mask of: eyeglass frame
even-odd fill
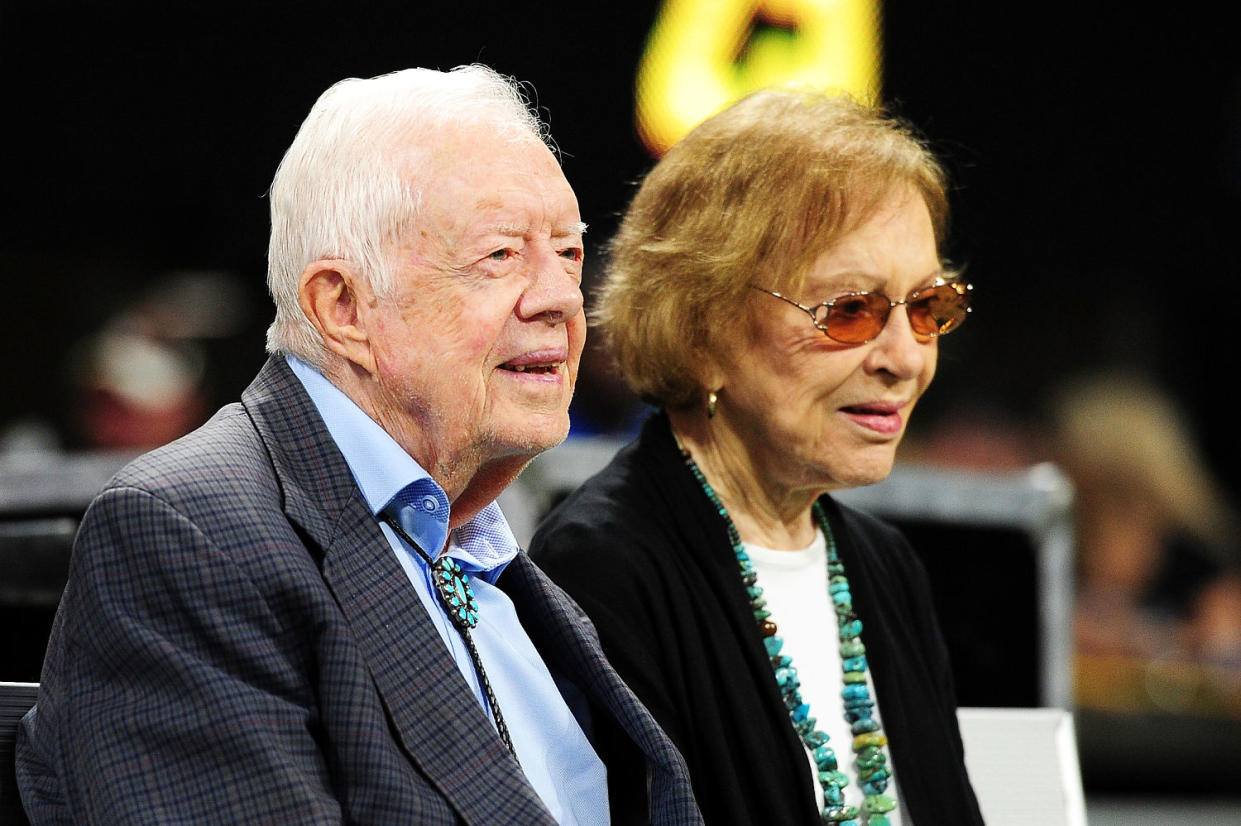
[[[972,307],[969,302],[969,295],[974,288],[973,284],[950,279],[940,278],[929,286],[912,291],[904,298],[894,302],[887,294],[877,291],[854,291],[845,293],[808,307],[779,292],[762,287],[752,283],[747,286],[758,291],[771,295],[796,307],[809,315],[813,325],[829,339],[839,344],[858,345],[868,343],[881,335],[891,317],[891,312],[896,306],[907,305],[925,291],[946,286],[952,286],[958,294],[965,299],[965,309],[966,317],[946,331],[925,334],[913,329],[915,335],[931,339],[946,335],[961,326],[972,311]],[[856,342],[839,340],[829,334],[825,322],[836,302],[853,297],[877,295],[889,302],[887,314],[883,319],[876,333],[868,339]],[[828,310],[823,323],[819,322],[815,311],[822,306]]]

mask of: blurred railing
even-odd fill
[[[1037,614],[1037,663],[1031,666],[1040,683],[1031,693],[1038,705],[1072,708],[1072,680],[1070,670],[1072,655],[1072,484],[1052,465],[1042,464],[1017,472],[970,472],[899,464],[887,480],[875,485],[834,494],[843,502],[907,527],[924,526],[951,527],[963,538],[973,528],[1024,535],[1037,581],[1027,584],[1033,593],[1012,596],[1028,597]],[[539,520],[562,498],[605,465],[621,444],[613,440],[595,438],[571,440],[537,457],[500,500],[520,542],[527,542]],[[920,548],[929,567],[935,567],[939,559],[934,548]],[[1003,547],[1011,554],[1016,546],[1011,540]]]

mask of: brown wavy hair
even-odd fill
[[[700,402],[704,393],[696,368],[722,335],[736,335],[738,319],[745,319],[751,281],[796,296],[812,263],[836,240],[859,223],[896,187],[911,186],[927,203],[938,246],[942,248],[948,221],[946,178],[941,165],[905,122],[850,99],[807,90],[770,89],[748,95],[698,126],[666,153],[641,183],[610,246],[608,267],[595,298],[593,320],[603,333],[626,383],[648,403],[676,408]]]

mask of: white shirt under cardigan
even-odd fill
[[[815,540],[807,548],[795,550],[773,550],[746,543],[742,543],[755,568],[771,617],[784,641],[782,653],[791,657],[801,682],[800,692],[817,722],[817,727],[830,737],[829,743],[836,752],[840,768],[851,780],[844,790],[847,804],[861,808],[863,799],[852,749],[853,736],[845,719],[841,690],[843,685],[837,619],[827,590],[826,543],[822,530],[816,530]],[[884,793],[898,802],[898,807],[887,815],[893,826],[902,826],[902,812],[897,785],[900,768],[893,765],[893,777]],[[822,789],[812,757],[807,749],[821,809]],[[866,682],[873,700],[877,696],[869,669]],[[883,726],[880,711],[877,705],[873,717]],[[861,641],[867,641],[864,621]],[[892,760],[890,751],[885,748],[890,764]]]

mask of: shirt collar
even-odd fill
[[[318,371],[294,356],[285,356],[289,366],[303,385],[346,461],[370,510],[377,517],[402,490],[413,485],[420,496],[412,536],[434,559],[449,539],[450,504],[445,493],[425,469],[351,399]],[[468,570],[493,581],[518,551],[517,543],[497,503],[493,501],[453,533],[449,553]]]

